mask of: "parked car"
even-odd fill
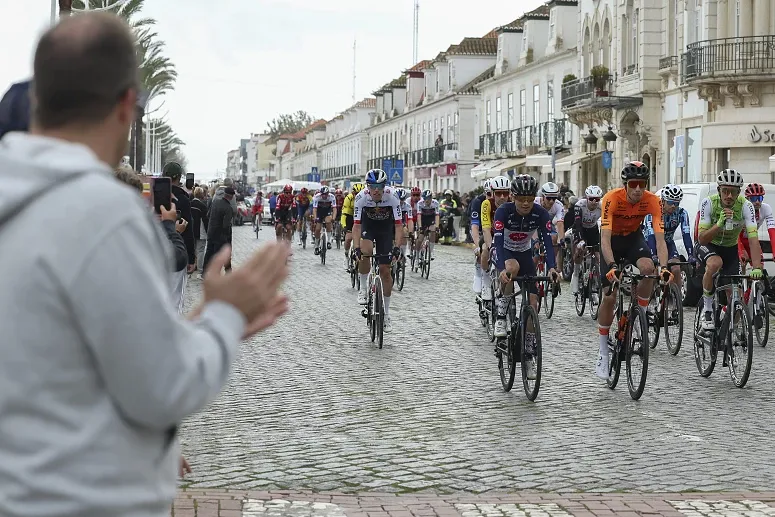
[[[252,221],[251,212],[252,206],[252,202],[249,198],[245,198],[237,202],[237,213],[235,214],[233,224],[238,226],[242,226],[246,221]]]
[[[262,215],[262,224],[267,225],[272,225],[273,223],[270,209],[268,200],[263,203]]]

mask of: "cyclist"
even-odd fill
[[[418,217],[417,210],[417,204],[421,198],[421,189],[416,186],[411,188],[411,191],[409,203],[412,209],[413,224],[414,232],[411,232],[409,236],[410,237],[409,250],[410,253],[408,257],[412,260],[414,253],[417,230]]]
[[[696,262],[690,231],[689,219],[686,210],[679,206],[683,196],[683,192],[680,186],[672,184],[666,184],[657,194],[661,199],[664,236],[668,252],[668,263],[680,261],[680,257],[674,241],[674,233],[680,227],[689,262]],[[653,228],[652,216],[648,214],[643,220],[643,231],[652,254],[652,259],[657,262],[656,240]],[[672,282],[681,285],[680,266],[671,266],[673,277]]]
[[[494,216],[496,267],[499,272],[501,293],[508,295],[514,291],[512,279],[518,276],[534,276],[536,271],[531,248],[532,235],[537,231],[543,239],[547,254],[547,263],[549,267],[549,276],[556,282],[558,277],[555,267],[553,246],[551,236],[551,217],[547,210],[534,202],[538,186],[536,181],[531,175],[523,174],[515,177],[509,188],[513,202],[503,202],[496,211]],[[509,300],[503,296],[497,298],[497,315],[494,331],[496,337],[506,337],[506,314]],[[537,290],[535,282],[520,282],[521,289],[528,289],[531,306],[537,309]],[[531,353],[535,342],[535,334],[528,332],[525,336],[527,353]],[[527,365],[527,377],[533,380],[536,376],[536,366],[534,358]],[[495,194],[501,192],[500,185],[496,183],[497,177],[491,184]]]
[[[337,206],[335,196],[330,193],[329,187],[323,186],[313,198],[312,205],[312,215],[315,226],[314,230],[315,240],[315,255],[320,254],[320,237],[322,224],[325,224],[329,240],[333,232],[332,221],[336,216]],[[326,244],[327,249],[331,249],[331,242],[328,240]]]
[[[305,217],[311,205],[312,198],[309,194],[307,188],[302,188],[299,193],[295,197],[295,204],[297,212],[296,216],[297,222],[297,231],[301,233],[303,224],[305,224]],[[298,245],[302,245],[301,240]]]
[[[474,242],[475,264],[475,269],[473,287],[473,291],[479,296],[482,291],[483,271],[487,268],[486,263],[481,263],[481,256],[482,248],[484,244],[483,233],[481,229],[481,221],[480,217],[482,204],[485,199],[489,199],[491,195],[490,182],[488,178],[483,185],[483,193],[479,195],[471,201],[472,204],[470,213],[471,223],[471,235]]]
[[[454,227],[454,219],[446,219],[448,217],[452,217],[459,214],[458,206],[456,202],[453,198],[454,192],[448,188],[444,193],[444,198],[439,203],[440,215],[443,214],[451,228],[450,227],[449,235],[442,237],[442,243],[446,244],[450,244],[452,240],[456,235]]]
[[[345,196],[342,189],[340,188],[336,188],[334,194],[336,202],[336,206],[341,208],[343,205],[344,198]]]
[[[754,280],[762,277],[762,254],[758,236],[757,223],[754,206],[751,201],[740,195],[744,183],[742,175],[734,169],[726,169],[717,174],[717,193],[703,199],[700,208],[698,242],[696,248],[697,259],[706,267],[703,279],[703,292],[704,312],[701,324],[704,330],[711,330],[715,328],[712,311],[713,297],[713,275],[720,270],[722,274],[738,274],[740,266],[737,245],[740,232],[745,230],[748,238],[750,250],[749,256],[754,268],[749,275]]]
[[[480,264],[484,271],[489,270],[490,255],[493,248],[493,225],[494,215],[497,209],[509,200],[511,193],[511,181],[505,176],[498,176],[490,180],[490,184],[491,196],[483,201],[480,212],[480,220],[482,227],[483,237],[483,241],[480,259]],[[483,281],[481,291],[481,298],[487,301],[492,300],[493,295],[491,283]]]
[[[353,242],[358,260],[361,286],[358,296],[358,303],[364,306],[367,302],[368,276],[370,268],[370,259],[362,256],[375,254],[381,255],[377,260],[384,291],[384,331],[389,332],[393,330],[389,312],[392,289],[391,270],[390,266],[391,260],[389,254],[398,259],[400,255],[400,246],[403,240],[403,229],[400,202],[387,185],[387,175],[382,169],[371,169],[365,177],[366,188],[356,197],[354,207]]]
[[[763,201],[765,193],[764,187],[760,184],[756,183],[750,183],[745,190],[745,197],[753,204],[757,223],[757,227],[761,227],[765,222],[771,245],[775,245],[775,218],[771,206]],[[745,272],[747,263],[750,259],[751,254],[750,249],[750,244],[748,240],[747,235],[741,232],[738,242],[738,253],[741,263],[743,273]]]
[[[292,185],[288,184],[284,186],[282,193],[276,195],[275,222],[275,228],[277,240],[281,240],[283,227],[287,232],[286,240],[291,241],[293,226],[292,215],[292,211],[295,201],[292,193],[293,189]]]
[[[352,239],[353,213],[354,211],[354,200],[357,195],[364,187],[364,183],[354,183],[351,188],[351,192],[345,196],[342,206],[341,224],[345,232],[345,268],[349,273],[349,256]]]
[[[655,265],[651,258],[651,253],[640,228],[642,221],[647,214],[651,214],[653,218],[657,252],[660,264],[667,264],[667,247],[665,242],[660,200],[656,195],[646,189],[650,172],[649,167],[636,160],[625,165],[621,171],[621,177],[625,187],[610,190],[602,199],[601,236],[601,253],[600,270],[603,296],[598,315],[599,333],[599,354],[596,367],[596,376],[608,380],[609,372],[609,356],[608,341],[609,329],[613,320],[616,289],[609,296],[604,292],[614,281],[621,279],[621,273],[618,268],[619,260],[624,259],[636,266],[642,275],[654,275]],[[647,279],[639,282],[637,296],[638,304],[645,309],[653,291],[653,281]],[[668,281],[670,277],[670,273],[664,266],[660,273]]]
[[[255,228],[256,224],[260,229],[262,223],[263,211],[263,193],[259,190],[256,194],[255,200],[252,208],[253,218],[253,224]]]
[[[603,194],[600,186],[592,185],[585,190],[585,198],[577,201],[573,206],[574,220],[572,228],[573,236],[573,257],[574,267],[571,282],[571,290],[574,295],[578,293],[579,279],[581,268],[581,262],[584,256],[586,246],[600,246],[600,231],[597,223],[601,215],[600,201]],[[596,253],[599,262],[599,249]]]
[[[440,213],[439,205],[438,201],[434,200],[432,192],[427,189],[422,192],[420,201],[418,201],[415,207],[415,213],[419,221],[420,232],[429,231],[430,255],[430,260],[434,260],[433,253],[435,241],[435,233],[439,225]],[[415,244],[416,247],[413,253],[418,252],[422,244],[422,239],[418,238]]]
[[[408,202],[409,192],[403,188],[397,188],[393,191],[399,199],[401,205],[404,240],[401,248],[402,260],[406,255],[406,240],[409,234],[414,231],[414,220],[412,207],[409,201]]]
[[[552,182],[547,182],[540,188],[540,196],[535,198],[535,203],[539,204],[548,211],[552,219],[552,223],[551,234],[555,252],[555,262],[561,269],[562,265],[562,258],[559,252],[558,239],[558,235],[564,236],[564,221],[565,209],[562,202],[560,201],[561,195],[559,186]],[[535,240],[536,235],[532,236]]]

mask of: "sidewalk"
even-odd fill
[[[664,494],[638,493],[544,493],[537,492],[470,494],[455,495],[367,493],[355,494],[288,491],[264,491],[212,490],[179,490],[171,514],[175,517],[513,517],[601,517],[669,516],[757,517],[775,516],[775,492],[676,493]]]

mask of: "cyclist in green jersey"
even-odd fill
[[[713,330],[712,301],[713,275],[720,270],[724,274],[739,274],[739,259],[737,249],[737,243],[740,232],[745,230],[750,242],[753,267],[750,276],[755,279],[762,277],[761,250],[759,242],[757,223],[753,204],[740,194],[744,182],[741,174],[733,169],[724,169],[717,177],[717,193],[703,200],[700,207],[698,240],[695,256],[706,267],[703,279],[703,294],[704,310],[702,325],[705,330]]]

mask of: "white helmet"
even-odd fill
[[[491,181],[490,179],[486,179],[484,182],[483,187],[484,192],[486,193],[490,193],[491,191]]]
[[[603,195],[602,189],[598,186],[594,185],[587,187],[585,191],[585,197],[590,198],[601,198]]]
[[[558,185],[552,182],[546,182],[541,188],[540,193],[542,197],[551,198],[560,198],[560,189]]]
[[[659,192],[661,200],[667,201],[680,202],[683,198],[683,192],[681,187],[677,185],[671,184],[666,184]]]
[[[445,196],[448,195],[452,196],[453,195],[453,191],[449,189],[448,189],[446,190],[445,190],[444,194]]]
[[[498,176],[490,180],[490,187],[492,191],[499,190],[499,191],[504,190],[510,190],[511,182],[508,177],[502,176]]]
[[[717,178],[717,182],[719,186],[731,186],[735,187],[742,188],[744,183],[742,175],[734,169],[725,169],[718,174]]]

